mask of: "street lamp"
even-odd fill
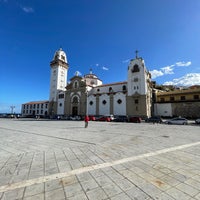
[[[10,106],[11,110],[11,114],[15,113],[14,112],[15,106],[11,105],[13,106]]]

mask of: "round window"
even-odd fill
[[[101,102],[105,105],[107,103],[106,100],[104,100]]]
[[[119,98],[117,101],[118,104],[121,104],[122,102],[121,98],[120,100]]]

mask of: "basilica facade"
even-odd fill
[[[144,60],[136,54],[135,58],[131,59],[127,67],[127,80],[119,82],[104,84],[101,79],[90,70],[88,74],[81,76],[77,73],[68,80],[68,70],[70,70],[66,53],[61,49],[56,51],[50,64],[50,68],[51,76],[50,81],[49,100],[41,101],[33,101],[23,104],[22,105],[22,115],[26,117],[33,117],[37,116],[48,117],[62,116],[66,117],[71,116],[81,116],[90,115],[94,116],[105,115],[125,115],[129,117],[138,116],[145,118],[153,115],[157,115],[165,117],[182,116],[190,118],[195,118],[200,117],[200,86],[193,86],[188,88],[179,89],[181,88],[158,88],[151,80],[151,75],[147,70]]]
[[[83,76],[79,76],[78,73],[67,82],[67,76],[69,67],[66,53],[61,49],[55,52],[53,59],[50,63],[51,71],[50,85],[49,106],[48,114],[51,115],[79,116],[90,115],[119,115],[134,116],[149,117],[151,114],[152,97],[151,76],[146,67],[143,59],[137,56],[133,59],[132,59],[127,67],[127,81],[103,84],[102,80],[90,71],[90,73]]]

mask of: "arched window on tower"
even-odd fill
[[[126,91],[126,85],[123,85],[122,88],[123,91]]]
[[[65,61],[65,56],[61,55],[61,59]]]
[[[136,64],[133,66],[132,73],[139,72],[140,70],[139,71],[139,66]]]
[[[57,53],[55,56],[55,60],[58,60],[59,59],[59,55]]]

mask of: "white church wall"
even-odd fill
[[[51,101],[53,101],[51,100],[56,101],[57,89],[57,79],[56,81],[58,74],[58,69],[56,68],[52,68],[51,71],[50,86],[50,96],[49,100]]]
[[[57,83],[57,89],[60,90],[64,91],[67,89],[65,89],[67,81],[66,79],[67,75],[67,71],[64,67],[60,66],[58,66],[58,70]]]
[[[60,99],[58,99],[57,110],[57,114],[60,115],[64,115],[64,98]]]
[[[121,84],[113,84],[102,86],[97,87],[93,89],[92,93],[94,94],[95,93],[103,93],[116,92],[123,91],[123,86],[126,86],[127,88],[127,83],[123,83]]]
[[[121,84],[117,85],[119,84],[115,85],[112,85],[108,88],[108,91],[110,87],[113,89],[113,92],[123,91],[123,87],[124,85],[127,86],[126,82],[125,84]]]
[[[172,117],[172,107],[171,103],[164,103],[160,104],[156,103],[155,105],[154,103],[154,114],[157,115],[161,116]]]
[[[122,93],[117,93],[115,94],[113,99],[114,103],[113,106],[114,104],[114,113],[112,114],[117,115],[126,115],[126,94]]]
[[[87,103],[88,115],[96,115],[96,97],[92,95],[93,96],[89,96],[87,100]]]
[[[104,94],[100,96],[99,99],[99,114],[101,115],[105,115],[110,114],[110,96],[106,94]]]

